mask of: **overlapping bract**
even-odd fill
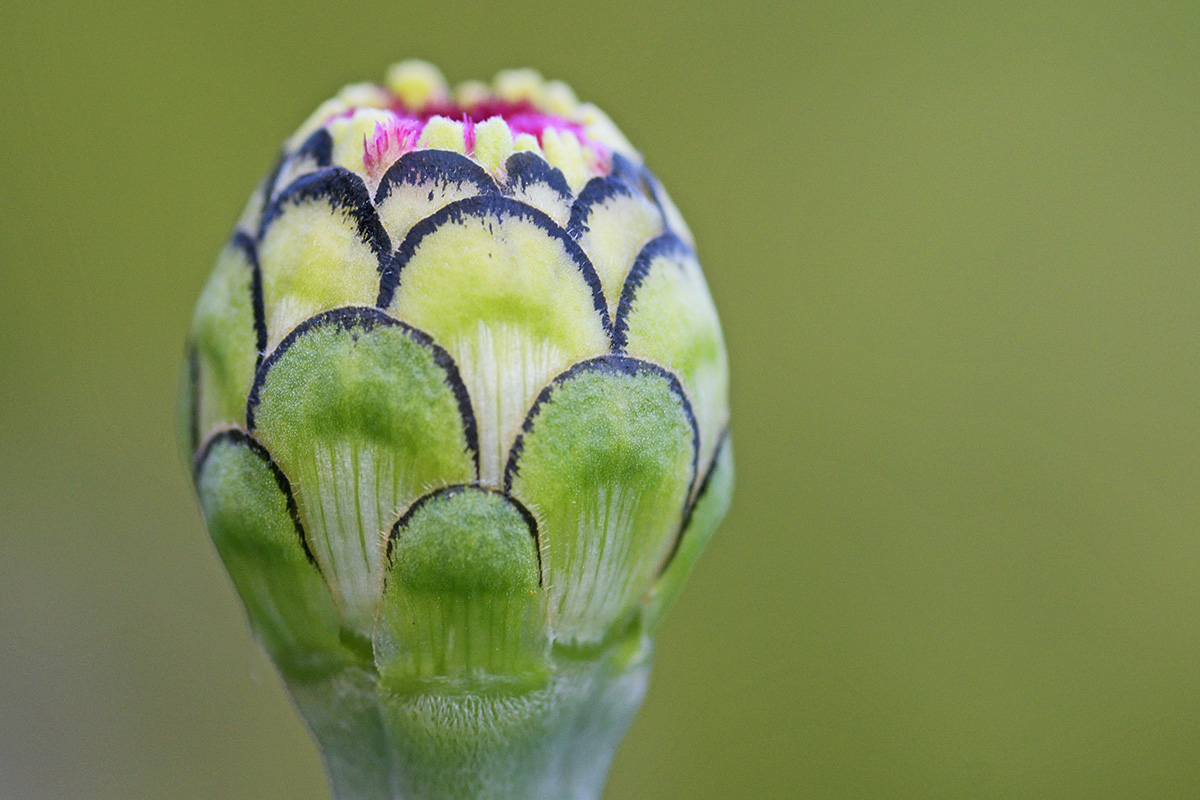
[[[189,417],[198,488],[210,530],[260,635],[285,674],[366,662],[395,687],[502,678],[520,686],[538,682],[553,647],[596,648],[638,623],[655,624],[729,503],[732,469],[727,433],[727,364],[717,316],[679,213],[606,117],[525,73],[503,75],[490,95],[473,85],[460,92],[464,122],[419,110],[448,104],[444,86],[394,74],[391,87],[351,87],[302,127],[248,207],[200,299],[191,333]],[[482,120],[470,116],[490,103],[502,112]]]

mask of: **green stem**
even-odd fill
[[[322,753],[336,800],[598,800],[616,748],[645,695],[650,668],[648,640],[643,640],[635,655],[620,647],[588,660],[556,659],[553,674],[542,688],[518,694],[429,692],[400,695],[386,691],[374,673],[353,667],[316,681],[288,681],[288,686]]]

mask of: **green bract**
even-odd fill
[[[720,326],[687,230],[661,186],[607,116],[530,72],[501,73],[491,87],[467,82],[453,95],[430,66],[410,61],[392,68],[385,85],[353,85],[322,106],[286,144],[277,166],[253,195],[197,304],[189,341],[185,437],[205,518],[254,628],[315,734],[340,798],[591,798],[598,795],[612,752],[644,695],[653,632],[729,505],[733,467],[727,428],[727,362]]]

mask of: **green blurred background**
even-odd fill
[[[389,62],[414,55],[438,62],[452,81],[529,64],[603,106],[645,153],[693,227],[731,347],[739,487],[733,510],[661,634],[654,686],[615,764],[606,798],[1192,798],[1200,794],[1200,3],[615,3],[174,2],[80,3],[8,0],[0,11],[2,89],[0,190],[0,797],[319,799],[327,794],[315,751],[249,631],[196,512],[173,438],[174,391],[186,319],[216,253],[247,195],[290,130],[343,83],[378,78]]]

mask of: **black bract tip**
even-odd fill
[[[531,206],[511,198],[496,194],[471,197],[450,203],[414,225],[398,248],[393,258],[383,273],[377,304],[380,308],[387,308],[391,303],[400,284],[404,269],[419,249],[423,240],[444,225],[460,224],[467,219],[484,219],[489,216],[501,219],[513,218],[531,223],[559,242],[572,260],[591,290],[594,307],[599,314],[606,333],[611,337],[611,325],[601,283],[593,265],[578,243],[573,239],[545,213]]]
[[[196,456],[193,469],[194,480],[198,484],[210,454],[219,443],[227,443],[245,447],[256,456],[262,459],[271,472],[278,487],[285,497],[286,506],[298,536],[303,551],[308,561],[321,571],[309,546],[290,484],[286,476],[274,461],[267,450],[252,436],[244,431],[236,429],[228,429],[215,434],[207,440],[203,448]]]
[[[332,328],[338,331],[371,330],[378,326],[399,328],[411,339],[431,351],[436,365],[444,371],[446,383],[453,393],[462,421],[465,440],[472,457],[477,475],[479,470],[478,430],[469,395],[455,362],[450,354],[436,343],[428,333],[396,319],[375,307],[350,306],[330,310],[309,318],[293,329],[259,366],[247,400],[246,413],[247,430],[253,431],[256,426],[255,412],[261,400],[261,393],[269,372],[283,355],[300,339],[311,331],[324,328]]]
[[[312,133],[296,150],[289,158],[294,161],[309,158],[313,160],[318,167],[326,167],[331,164],[333,143],[331,134],[326,128],[322,127]]]
[[[263,201],[260,215],[265,215],[275,196],[279,176],[283,173],[285,166],[307,158],[313,161],[316,168],[326,167],[330,165],[332,156],[332,137],[326,128],[320,128],[312,134],[293,152],[281,152],[263,184]]]
[[[533,540],[538,569],[538,586],[543,586],[542,561],[537,520],[527,507],[516,498],[502,491],[476,484],[455,484],[440,488],[422,496],[413,502],[394,524],[389,532],[386,545],[386,558],[389,569],[392,564],[393,545],[416,512],[429,501],[470,491],[476,491],[501,497],[515,508],[526,523],[530,534]]]
[[[510,193],[526,189],[531,185],[538,183],[545,184],[567,202],[571,201],[572,195],[570,187],[562,171],[552,166],[541,157],[531,151],[520,151],[510,156],[505,163],[508,176],[506,191]]]
[[[682,544],[683,538],[687,535],[689,526],[696,507],[702,499],[706,496],[728,438],[729,429],[727,427],[722,430],[713,453],[711,462],[696,492],[695,498],[688,504],[683,516],[681,524],[671,548],[659,571],[659,575],[663,574],[668,568],[676,556]]]
[[[613,348],[615,353],[624,353],[628,343],[628,318],[636,299],[637,293],[655,261],[662,256],[680,258],[694,257],[694,253],[688,245],[672,233],[667,232],[653,239],[644,246],[636,258],[624,283],[618,304],[613,331]]]
[[[251,299],[256,342],[256,367],[260,364],[267,345],[267,333],[261,269],[258,261],[256,244],[253,238],[248,234],[239,230],[234,233],[230,245],[241,250],[251,267]]]
[[[455,152],[442,150],[420,150],[407,153],[399,158],[384,174],[375,195],[375,204],[381,204],[397,185],[419,186],[431,183],[450,185],[470,184],[481,194],[493,194],[499,191],[494,181],[480,165],[465,156]]]
[[[342,210],[356,221],[358,236],[367,243],[382,263],[390,253],[390,240],[379,219],[365,184],[357,174],[340,167],[330,167],[299,177],[278,195],[269,205],[260,224],[259,237],[260,242],[272,223],[286,212],[288,207],[308,202],[326,202],[333,211]]]
[[[692,437],[692,463],[687,495],[690,495],[695,482],[698,467],[699,431],[694,412],[678,378],[671,372],[656,364],[624,355],[613,354],[599,356],[576,363],[554,378],[537,396],[524,421],[509,454],[502,483],[504,492],[511,493],[513,480],[519,472],[519,460],[523,450],[525,436],[531,433],[542,408],[549,402],[557,388],[582,373],[597,372],[634,377],[640,374],[649,374],[666,380],[669,388],[678,398],[688,423]]]
[[[611,198],[621,196],[634,197],[634,191],[622,180],[611,175],[607,177],[598,177],[590,179],[581,191],[572,206],[567,231],[572,238],[578,239],[588,232],[588,221],[594,208]]]
[[[644,193],[643,182],[643,173],[644,169],[622,154],[614,152],[611,157],[611,163],[610,176],[623,182],[631,188]]]

